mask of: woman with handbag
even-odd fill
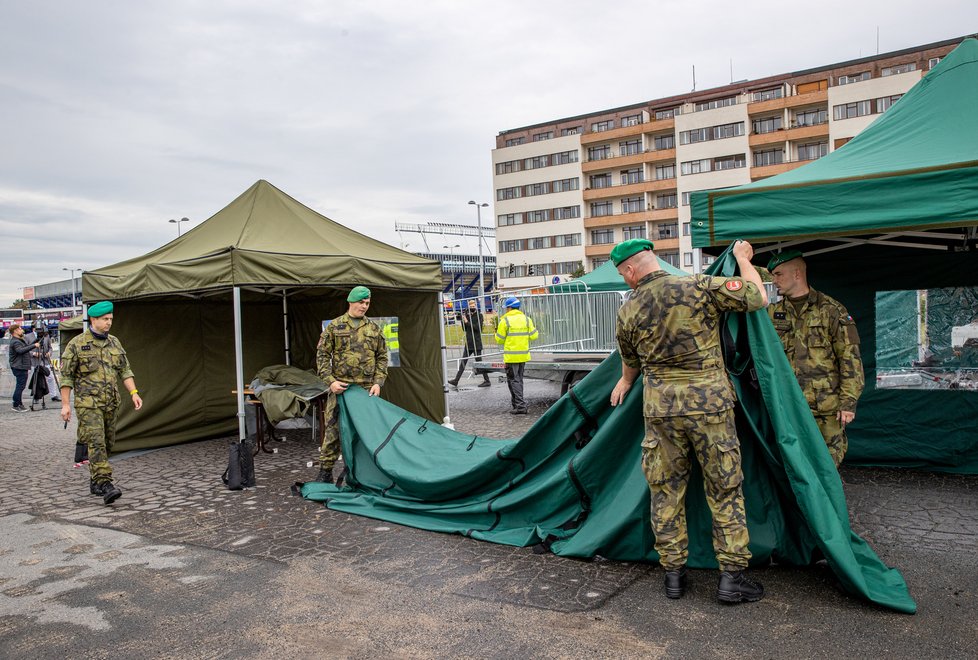
[[[32,404],[30,408],[34,412],[34,407],[39,401],[42,409],[46,408],[45,397],[49,394],[53,394],[52,401],[60,401],[58,385],[51,362],[51,340],[46,327],[42,324],[36,331],[36,347],[31,353],[31,363],[33,371],[30,377],[29,389],[32,394]]]

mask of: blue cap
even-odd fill
[[[515,297],[508,297],[504,302],[504,307],[509,308],[520,308],[521,304],[520,300]]]

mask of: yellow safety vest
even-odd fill
[[[530,318],[517,309],[513,309],[502,316],[498,321],[495,336],[496,343],[503,345],[504,363],[522,363],[530,360],[530,341],[538,339],[539,334]]]
[[[383,335],[387,343],[388,350],[393,351],[399,351],[398,328],[398,324],[394,323],[388,323],[382,328]]]

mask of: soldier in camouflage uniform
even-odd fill
[[[74,389],[74,405],[78,418],[77,443],[87,445],[89,451],[90,493],[102,496],[105,504],[110,504],[122,495],[122,491],[112,483],[112,471],[108,458],[115,440],[116,415],[121,399],[117,382],[121,378],[136,410],[141,409],[142,405],[126,353],[118,339],[109,333],[113,320],[113,306],[111,302],[100,302],[88,308],[90,328],[70,341],[61,353],[61,417],[66,423],[71,419],[70,394]]]
[[[349,304],[348,312],[330,322],[324,330],[317,345],[317,372],[319,377],[330,389],[324,411],[324,438],[320,449],[319,470],[316,481],[333,484],[333,467],[340,455],[337,399],[352,383],[368,389],[370,396],[378,396],[387,378],[388,358],[386,342],[381,328],[365,316],[370,304],[370,290],[363,286],[357,286],[351,290],[347,300]]]
[[[750,555],[742,485],[741,453],[734,422],[735,394],[722,358],[720,332],[725,312],[749,312],[763,308],[768,303],[760,277],[750,262],[753,251],[748,242],[738,242],[734,249],[742,277],[674,276],[661,269],[650,241],[634,238],[617,245],[610,256],[634,294],[619,310],[616,334],[622,361],[622,376],[611,394],[611,405],[619,405],[640,373],[644,372],[644,397],[645,437],[642,444],[642,467],[650,486],[652,501],[651,517],[656,549],[665,572],[665,591],[668,598],[680,598],[686,592],[688,544],[685,509],[685,497],[693,455],[702,468],[706,495],[713,517],[713,544],[721,572],[716,596],[724,603],[761,600],[764,588],[744,574]]]
[[[769,312],[797,378],[836,466],[841,464],[848,446],[845,427],[855,419],[856,404],[864,386],[864,375],[860,354],[858,333],[853,320],[843,305],[830,297],[809,287],[806,265],[800,252],[792,250],[775,255],[767,266],[783,299],[769,306]]]

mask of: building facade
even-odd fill
[[[689,193],[741,185],[793,169],[838,149],[883,113],[965,37],[798,72],[788,73],[499,132],[492,155],[499,287],[505,289],[538,287],[580,271],[588,272],[607,261],[615,243],[630,238],[647,238],[655,242],[657,255],[676,266],[697,273],[713,259],[691,247]]]

